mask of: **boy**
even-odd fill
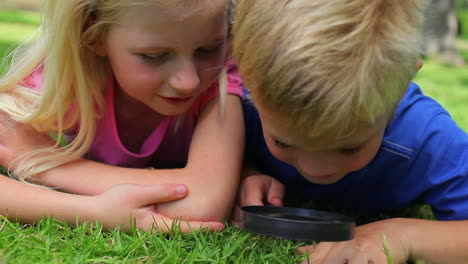
[[[234,33],[234,50],[240,71],[252,100],[244,104],[247,133],[247,159],[253,167],[248,169],[239,196],[240,205],[257,205],[266,202],[275,205],[282,205],[283,188],[305,200],[314,200],[355,213],[376,213],[400,209],[417,202],[429,203],[438,219],[452,221],[435,221],[399,218],[380,221],[358,227],[353,241],[321,244],[302,249],[311,251],[310,263],[387,263],[387,258],[382,249],[382,242],[386,241],[396,263],[404,263],[409,259],[420,258],[431,263],[468,263],[467,238],[463,233],[468,231],[468,211],[468,164],[464,161],[468,156],[468,135],[460,129],[440,105],[424,95],[416,84],[410,82],[418,70],[421,19],[425,0],[370,1],[366,0],[291,0],[287,1],[239,0]]]

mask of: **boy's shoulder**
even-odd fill
[[[420,88],[412,82],[396,110],[394,118],[387,127],[381,147],[376,157],[368,167],[371,174],[379,175],[380,181],[380,186],[385,186],[389,190],[387,194],[391,200],[400,200],[400,204],[406,204],[417,199],[432,206],[435,214],[440,219],[467,219],[468,197],[465,191],[468,185],[468,164],[464,160],[468,155],[468,134],[456,124],[447,111],[435,100],[423,94]],[[447,193],[452,197],[449,202],[446,197]]]
[[[467,140],[468,138],[466,134],[456,123],[451,117],[447,110],[435,100],[424,94],[417,84],[411,82],[407,90],[396,109],[393,119],[388,125],[385,132],[382,148],[389,148],[409,155],[413,154],[424,147],[430,146],[431,141],[446,137],[450,138],[441,145],[448,144],[454,140]],[[438,145],[439,148],[444,146]]]

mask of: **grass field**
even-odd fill
[[[200,232],[185,234],[175,231],[169,236],[136,231],[132,233],[124,233],[117,230],[112,232],[103,232],[99,224],[83,224],[72,226],[47,218],[35,225],[26,225],[0,218],[0,263],[162,263],[298,263],[303,257],[293,253],[298,246],[304,244],[300,242],[268,238],[251,234],[230,226],[223,232],[205,234]],[[448,109],[462,128],[468,129],[468,71],[468,67],[448,67],[428,59],[415,80],[423,88],[424,92],[438,100],[442,105]],[[0,11],[0,57],[4,56],[7,50],[34,31],[39,21],[39,16],[35,12]],[[468,43],[461,41],[460,46],[468,60]],[[415,216],[424,214],[413,210]],[[0,71],[4,72],[4,66]]]

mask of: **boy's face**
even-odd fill
[[[382,122],[378,126],[372,127],[360,127],[358,132],[354,136],[338,140],[326,137],[314,138],[309,137],[299,129],[285,126],[285,119],[264,108],[258,107],[258,111],[262,122],[264,137],[268,147],[271,152],[276,158],[293,166],[308,180],[313,183],[320,184],[331,184],[336,182],[349,173],[360,169],[369,164],[375,156],[381,144],[387,122]]]

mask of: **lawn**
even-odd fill
[[[175,231],[169,236],[163,234],[135,231],[131,233],[124,233],[117,230],[110,232],[103,232],[101,226],[96,223],[72,226],[50,219],[46,219],[34,225],[26,225],[0,218],[0,263],[166,263],[297,263],[303,258],[293,252],[302,242],[267,238],[242,231],[230,225],[225,232],[207,233],[195,232],[191,234],[185,234]],[[426,60],[424,66],[417,76],[415,80],[422,87],[424,92],[438,100],[452,115],[462,128],[468,129],[468,93],[468,67],[452,67],[442,65],[434,61]],[[36,29],[40,18],[35,12],[0,11],[0,57],[4,56],[9,48],[23,39]],[[468,58],[468,45],[461,40],[460,45]],[[409,213],[421,218],[426,212],[420,213],[417,208]],[[2,66],[0,74],[6,67]]]

